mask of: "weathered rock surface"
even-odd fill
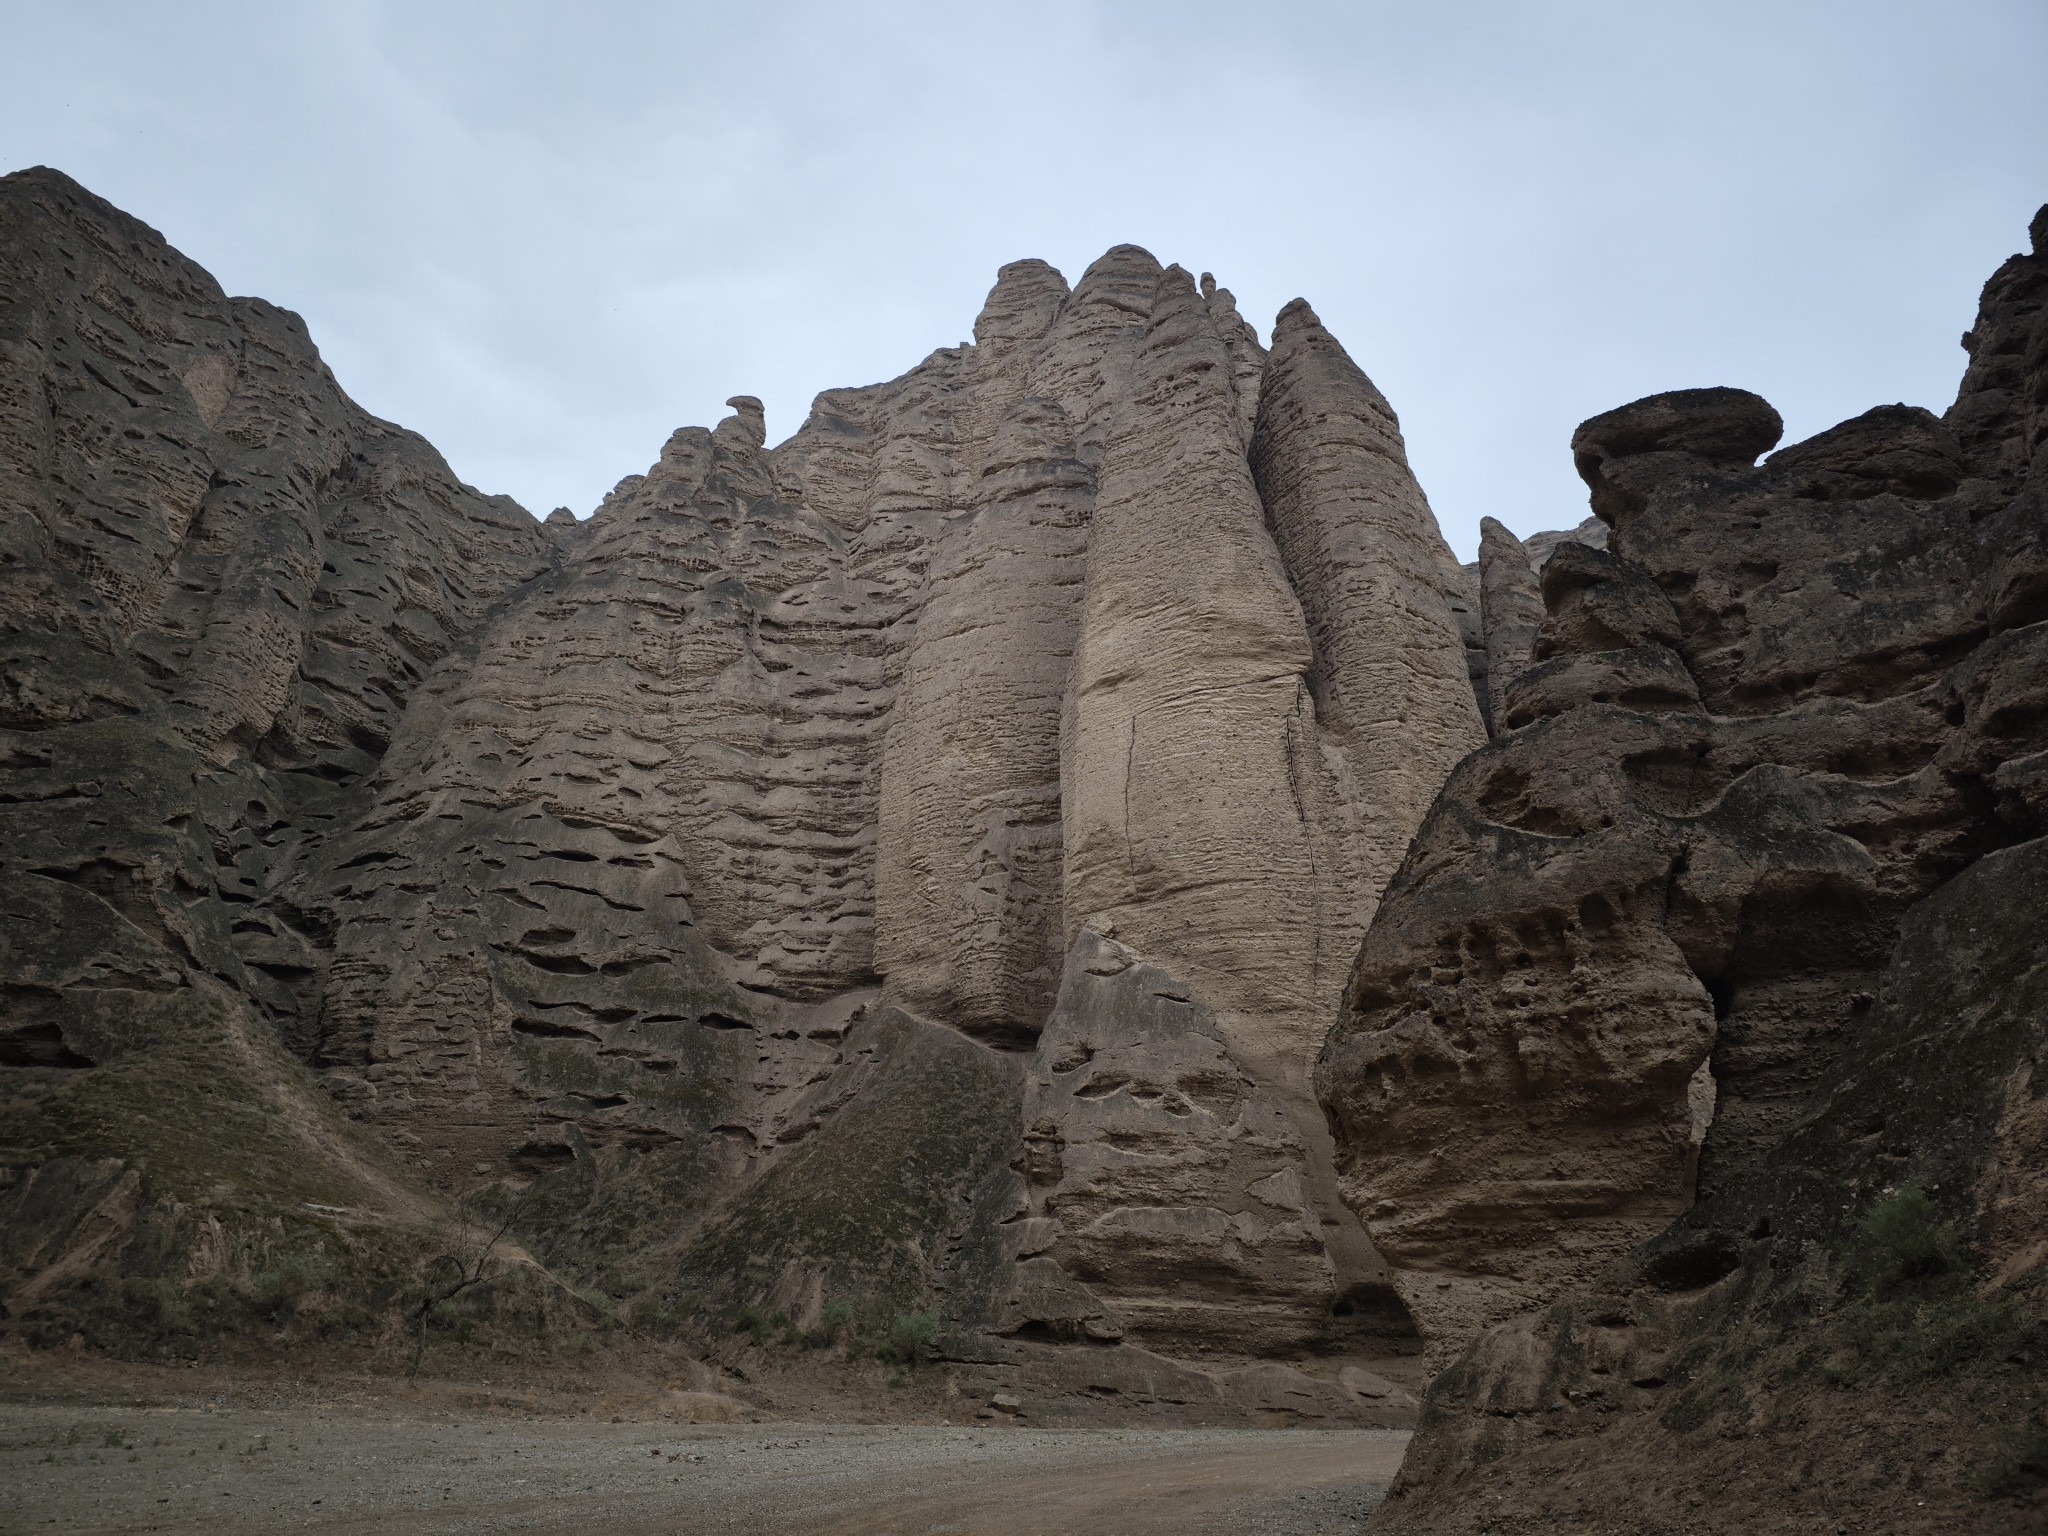
[[[1004,1327],[1112,1340],[1130,1332],[1174,1354],[1252,1357],[1398,1348],[1411,1331],[1376,1262],[1361,1275],[1340,1268],[1351,1255],[1329,1243],[1306,1177],[1310,1159],[1291,1106],[1242,1066],[1226,1030],[1185,984],[1130,949],[1090,931],[1076,942],[1024,1096],[1028,1215],[1012,1223],[1015,1256],[1033,1272]],[[1073,1279],[1114,1306],[1075,1309]]]
[[[1347,1188],[1438,1357],[1464,1352],[1430,1391],[1420,1436],[1382,1522],[1394,1530],[1521,1530],[1765,1528],[1767,1522],[1989,1531],[2021,1528],[2042,1471],[2018,1424],[2037,1419],[2048,1278],[2038,1097],[2048,947],[2039,918],[2047,828],[2037,766],[2048,749],[2048,585],[2041,573],[2048,434],[2048,209],[2030,254],[2010,260],[1987,286],[1961,394],[1946,416],[1886,406],[1753,464],[1777,439],[1777,413],[1741,390],[1696,390],[1639,401],[1585,423],[1572,444],[1613,553],[1561,545],[1544,568],[1536,665],[1506,690],[1506,733],[1457,767],[1384,900],[1318,1073]]]
[[[1490,517],[1482,520],[1479,560],[1482,626],[1487,668],[1488,721],[1496,733],[1506,727],[1506,689],[1527,671],[1544,610],[1530,551],[1505,525]]]
[[[978,500],[949,521],[932,551],[928,586],[889,726],[877,849],[878,967],[887,977],[890,995],[993,1042],[1026,1044],[1036,1035],[1051,1004],[1060,961],[1062,868],[1059,720],[1080,618],[1074,596],[1083,578],[1095,478],[1078,459],[1070,421],[1058,401],[1029,396],[1009,408],[986,452]]]
[[[310,976],[304,914],[266,902],[364,802],[361,789],[420,682],[503,595],[554,566],[553,540],[520,507],[461,486],[425,442],[364,414],[338,390],[296,317],[256,300],[231,299],[155,234],[51,171],[0,178],[0,542],[0,866],[0,1130],[8,1317],[28,1337],[67,1337],[86,1311],[101,1342],[160,1341],[200,1310],[262,1304],[255,1277],[317,1263],[363,1294],[392,1289],[461,1223],[318,1090],[273,1027]]]
[[[1374,808],[1351,829],[1346,889],[1334,899],[1350,901],[1353,927],[1336,930],[1348,956],[1444,777],[1485,735],[1450,600],[1457,589],[1456,567],[1407,463],[1394,411],[1303,302],[1296,300],[1279,317],[1252,450],[1253,467],[1286,568],[1300,598],[1315,647],[1308,678],[1326,756],[1333,760],[1346,804]],[[1319,955],[1310,966],[1319,983],[1326,966]]]
[[[5,1085],[17,1187],[61,1226],[69,1156],[120,1182],[157,1156],[109,1109],[89,1135],[69,1105],[110,1091],[107,994],[172,993],[221,1016],[214,1052],[263,1051],[286,1095],[427,1226],[448,1197],[508,1218],[538,1263],[664,1327],[782,1314],[793,1331],[941,1312],[956,1352],[1045,1349],[1047,1340],[1207,1356],[1185,1390],[1264,1412],[1400,1413],[1331,1381],[1257,1376],[1266,1360],[1378,1361],[1400,1376],[1413,1329],[1337,1182],[1308,1071],[1365,922],[1444,771],[1485,734],[1467,668],[1477,604],[1407,470],[1392,410],[1302,304],[1283,315],[1272,362],[1226,290],[1118,246],[1072,287],[1041,261],[1003,268],[973,334],[886,384],[821,394],[800,432],[771,449],[751,397],[714,429],[683,428],[584,523],[560,509],[544,523],[457,484],[425,445],[350,405],[289,315],[220,294],[160,240],[50,172],[4,183],[9,282],[0,438],[8,498],[10,859],[19,863]],[[50,1241],[36,1238],[17,1270],[48,1293]],[[1088,970],[1107,953],[1172,999]],[[59,922],[92,942],[73,953],[36,936]],[[134,1069],[171,1073],[167,1036]],[[219,1070],[207,1104],[245,1091]]]
[[[1607,549],[1609,541],[1609,528],[1596,516],[1590,515],[1572,529],[1544,531],[1530,535],[1522,541],[1533,569],[1539,573],[1560,544],[1569,542],[1582,544],[1597,549]]]

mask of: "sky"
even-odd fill
[[[2042,0],[1330,2],[1112,0],[898,3],[371,0],[0,0],[9,63],[0,102],[0,170],[48,163],[156,227],[226,286],[298,310],[345,387],[365,408],[423,433],[479,488],[586,515],[619,478],[645,469],[675,426],[714,423],[739,392],[765,399],[771,441],[796,430],[819,389],[887,380],[963,339],[1001,263],[1043,256],[1074,280],[1109,245],[1130,241],[1230,286],[1263,337],[1282,304],[1304,295],[1396,406],[1417,473],[1454,548],[1470,559],[1485,514],[1525,534],[1586,516],[1567,441],[1583,418],[1657,390],[1723,384],[1755,389],[1781,409],[1791,442],[1880,403],[1948,404],[1978,291],[2048,196],[2048,11]]]

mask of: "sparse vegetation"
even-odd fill
[[[1839,1257],[1845,1299],[1828,1327],[1836,1347],[1822,1369],[1835,1382],[1872,1376],[1904,1383],[1947,1373],[1973,1357],[1999,1357],[2016,1347],[2024,1323],[2011,1303],[1978,1295],[1970,1256],[1925,1189],[1910,1183],[1880,1198],[1855,1222]]]
[[[826,1305],[821,1311],[815,1326],[804,1334],[803,1342],[807,1348],[818,1348],[838,1344],[846,1344],[851,1341],[856,1321],[856,1310],[850,1302],[841,1300]]]
[[[892,1320],[886,1339],[876,1352],[884,1358],[894,1360],[908,1367],[915,1367],[937,1337],[940,1319],[936,1312],[900,1314]]]
[[[1929,1192],[1917,1184],[1906,1184],[1872,1204],[1854,1224],[1841,1257],[1844,1279],[1853,1293],[1884,1296],[1911,1282],[1954,1273],[1966,1267],[1962,1249],[1952,1230],[1941,1219]]]
[[[430,1320],[443,1326],[459,1326],[459,1318],[451,1304],[461,1295],[483,1284],[496,1249],[523,1207],[523,1200],[515,1201],[487,1238],[467,1220],[467,1210],[456,1227],[457,1249],[434,1255],[427,1268],[433,1277],[415,1306],[411,1320],[415,1328],[417,1342],[408,1375],[416,1378],[424,1357]]]

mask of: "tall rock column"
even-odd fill
[[[1186,273],[1172,267],[1162,276],[1122,420],[1107,449],[1088,561],[1087,595],[1069,700],[1064,778],[1067,939],[1093,928],[1150,955],[1172,957],[1218,1006],[1247,1016],[1245,1047],[1275,1060],[1306,1053],[1322,908],[1335,897],[1334,847],[1315,781],[1303,782],[1315,722],[1302,680],[1310,662],[1309,640],[1238,443],[1230,356]]]
[[[1030,397],[1011,407],[985,454],[979,507],[951,520],[934,546],[929,582],[883,747],[876,877],[876,959],[891,1001],[945,1020],[994,1044],[1029,1045],[1051,1007],[1060,967],[1059,895],[1061,874],[1059,721],[1079,619],[1077,602],[1095,482],[1074,456],[1072,424],[1056,402]]]
[[[1043,1041],[1025,1107],[1037,1210],[1056,1219],[1048,1251],[1153,1338],[1180,1347],[1327,1347],[1348,1333],[1405,1334],[1408,1325],[1360,1228],[1336,1197],[1328,1137],[1306,1082],[1355,933],[1347,895],[1360,879],[1338,776],[1322,749],[1307,677],[1314,650],[1244,456],[1240,389],[1230,345],[1185,272],[1171,267],[1159,278],[1144,339],[1130,356],[1123,404],[1106,444],[1063,742],[1067,983]],[[1096,983],[1140,958],[1159,968],[1143,998],[1115,1004]],[[1277,1154],[1282,1173],[1230,1151],[1248,1133]],[[1174,1297],[1158,1281],[1170,1270],[1211,1278]],[[1229,1329],[1219,1317],[1249,1307]]]
[[[1542,601],[1528,551],[1519,538],[1497,520],[1482,518],[1479,563],[1482,618],[1488,664],[1488,691],[1492,728],[1496,734],[1506,729],[1506,691],[1531,665],[1531,651],[1544,614]]]
[[[1459,632],[1444,586],[1453,564],[1406,456],[1393,409],[1302,300],[1295,300],[1278,317],[1249,457],[1277,544],[1305,612],[1315,656],[1307,677],[1325,740],[1344,783],[1357,876],[1345,894],[1345,912],[1331,939],[1349,956],[1451,766],[1486,739]]]

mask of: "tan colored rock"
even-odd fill
[[[1002,270],[967,347],[941,349],[887,384],[824,392],[793,439],[770,449],[760,401],[739,395],[716,429],[682,428],[586,521],[560,508],[544,523],[456,484],[430,448],[351,406],[285,312],[221,297],[205,275],[59,178],[0,183],[11,292],[0,379],[7,644],[8,796],[24,985],[7,994],[0,1048],[32,1070],[100,1083],[102,992],[165,990],[281,1039],[314,1073],[297,1091],[413,1180],[520,1207],[531,1254],[613,1294],[694,1298],[695,1326],[755,1306],[812,1327],[829,1303],[944,1314],[1010,1347],[1147,1337],[1222,1357],[1202,1392],[1252,1411],[1372,1418],[1353,1393],[1245,1362],[1332,1348],[1376,1359],[1412,1332],[1359,1225],[1337,1201],[1330,1142],[1306,1078],[1366,911],[1411,830],[1409,802],[1444,733],[1430,679],[1459,675],[1458,572],[1431,532],[1384,405],[1363,381],[1267,387],[1268,357],[1227,291],[1118,246],[1073,287],[1038,261]],[[1060,976],[1100,948],[1175,996],[1127,996],[1107,1013],[1054,1005]],[[1339,422],[1264,445],[1289,504],[1266,506],[1246,457],[1265,420],[1304,404]],[[1040,1178],[1019,1155],[1028,1097],[1034,1147],[1064,1147],[1071,1174]],[[1053,1070],[1085,1038],[1122,1077]],[[1388,689],[1378,735],[1360,736],[1361,690]],[[101,936],[136,936],[59,955],[42,930]],[[1118,1380],[1152,1379],[1136,1343]]]
[[[1496,732],[1506,730],[1506,689],[1530,666],[1530,654],[1544,611],[1528,549],[1502,524],[1491,517],[1482,519],[1479,563],[1483,628],[1488,668],[1487,681],[1490,718]]]
[[[1564,543],[1578,543],[1597,550],[1609,548],[1609,528],[1596,516],[1589,515],[1571,530],[1547,530],[1533,534],[1522,540],[1532,567],[1539,577],[1550,557]]]
[[[1326,775],[1314,750],[1314,721],[1303,678],[1310,661],[1308,639],[1238,443],[1227,352],[1185,272],[1164,273],[1120,423],[1106,450],[1088,559],[1086,601],[1072,679],[1063,781],[1066,842],[1065,929],[1071,939],[1088,928],[1194,972],[1187,979],[1221,1010],[1248,1015],[1246,1048],[1273,1059],[1300,1056],[1309,1039],[1305,1016],[1317,994],[1318,905],[1327,880],[1338,886]]]
[[[1268,351],[1258,342],[1256,330],[1237,311],[1234,295],[1226,288],[1219,288],[1211,274],[1203,273],[1199,285],[1206,307],[1231,359],[1232,386],[1237,408],[1237,420],[1242,444],[1249,451],[1257,417],[1259,395]]]
[[[1304,608],[1315,654],[1308,680],[1326,756],[1333,757],[1351,821],[1344,917],[1332,925],[1332,953],[1349,954],[1452,764],[1486,739],[1448,590],[1458,569],[1411,474],[1392,407],[1299,299],[1279,316],[1251,459],[1277,543]]]
[[[1240,1064],[1227,1031],[1187,984],[1120,943],[1084,931],[1068,956],[1060,994],[1026,1083],[1023,1105],[1030,1218],[1019,1252],[1080,1280],[1113,1307],[1115,1329],[1166,1353],[1251,1358],[1389,1348],[1405,1338],[1408,1324],[1379,1271],[1364,1275],[1339,1271],[1346,1251],[1331,1244],[1305,1176],[1309,1155],[1291,1105]],[[1007,1326],[1066,1332],[1085,1322],[1060,1287],[1038,1276]]]
[[[1059,718],[1080,615],[1078,599],[1094,492],[1093,476],[1075,459],[1071,425],[1057,402],[1030,397],[1012,407],[983,453],[979,502],[948,520],[933,545],[926,594],[904,662],[883,753],[877,846],[877,966],[887,977],[888,997],[997,1043],[1028,1043],[1035,1038],[1053,1001],[1062,946],[1059,925],[1061,866]]]

